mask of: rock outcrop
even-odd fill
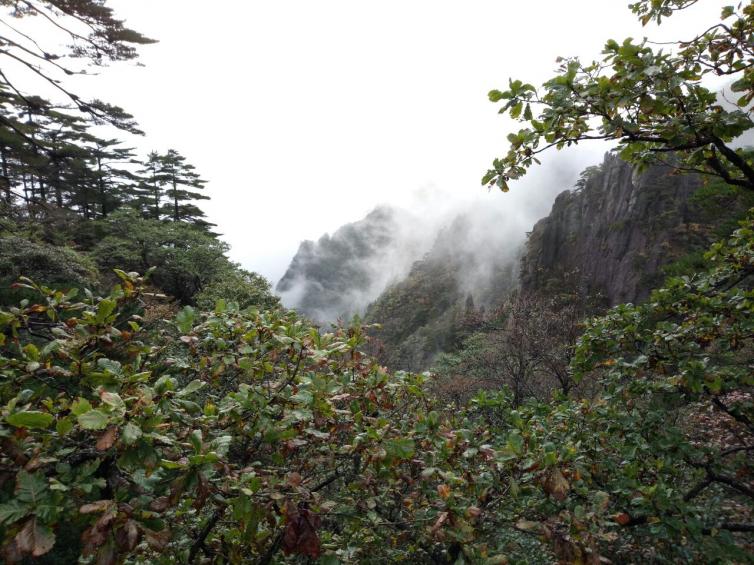
[[[694,250],[706,247],[714,238],[721,219],[710,212],[710,201],[720,207],[722,198],[732,209],[721,213],[727,214],[742,208],[737,196],[728,186],[702,200],[695,195],[703,183],[697,175],[677,174],[668,166],[654,166],[641,173],[616,156],[608,154],[600,166],[586,169],[575,189],[563,192],[556,198],[550,214],[535,225],[529,236],[521,268],[521,285],[524,290],[557,292],[559,286],[577,280],[584,290],[592,296],[600,292],[607,305],[643,301],[664,277],[663,267]]]
[[[325,234],[317,242],[307,241],[302,242],[288,269],[275,288],[286,306],[293,307],[316,321],[325,322],[334,321],[339,317],[346,318],[359,313],[391,282],[405,275],[413,262],[425,252],[428,244],[424,235],[417,231],[409,229],[417,222],[410,214],[402,210],[384,206],[376,208],[360,221],[342,226],[330,236]]]

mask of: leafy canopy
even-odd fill
[[[754,161],[730,143],[752,127],[751,106],[754,95],[754,3],[749,1],[723,8],[719,21],[698,36],[667,46],[629,38],[621,43],[610,39],[605,46],[602,60],[585,63],[576,58],[561,58],[557,76],[537,88],[520,80],[510,80],[508,90],[494,90],[489,93],[490,101],[503,103],[500,112],[525,125],[520,131],[507,135],[510,146],[506,155],[494,160],[493,167],[484,175],[482,183],[507,191],[511,180],[519,179],[538,160],[537,155],[552,147],[559,149],[587,140],[617,140],[621,157],[636,164],[667,163],[682,171],[692,171],[721,178],[728,183],[754,191]],[[630,6],[644,24],[661,19],[694,3],[698,0],[643,0]],[[712,77],[725,77],[736,97],[734,104],[724,105],[710,85]]]

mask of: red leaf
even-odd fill
[[[621,526],[625,526],[630,523],[631,519],[629,515],[627,513],[623,512],[623,513],[616,514],[614,517],[614,521],[621,525]]]
[[[321,551],[320,541],[317,534],[317,529],[320,525],[320,517],[306,508],[297,508],[294,504],[289,502],[286,507],[286,526],[284,532],[282,543],[283,550],[286,555],[295,554],[308,556],[316,559],[320,555]]]

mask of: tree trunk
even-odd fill
[[[174,175],[172,178],[173,189],[174,207],[174,221],[177,222],[179,221],[179,210],[178,205],[177,188],[176,179]]]
[[[5,146],[0,146],[0,152],[2,163],[2,175],[4,180],[3,183],[6,194],[6,200],[9,205],[12,200],[11,186],[11,182],[10,177],[8,171],[7,159],[6,154],[6,150]]]
[[[99,195],[100,199],[101,213],[103,218],[106,218],[108,214],[104,178],[102,172],[101,158],[97,155],[98,177]]]
[[[159,220],[160,216],[159,207],[160,198],[159,191],[156,181],[154,170],[153,169],[152,183],[154,199],[154,217]]]
[[[60,166],[59,162],[56,158],[53,162],[53,168],[54,172],[53,179],[53,185],[55,193],[56,203],[59,208],[63,208],[63,200],[61,182]]]

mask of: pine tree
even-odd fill
[[[182,221],[205,226],[211,225],[202,219],[206,216],[192,201],[209,199],[209,197],[196,191],[204,189],[206,182],[195,171],[195,167],[187,162],[185,158],[174,149],[170,149],[166,154],[161,157],[161,167],[162,176],[167,182],[168,188],[166,193],[169,199],[164,208],[164,214],[176,222]]]
[[[154,219],[160,219],[161,215],[161,203],[164,193],[164,187],[166,183],[166,179],[162,169],[162,156],[158,153],[152,150],[147,156],[146,160],[142,164],[142,168],[137,172],[141,177],[139,188],[138,207],[142,212],[145,217],[150,217]]]
[[[100,215],[105,217],[121,204],[138,200],[139,196],[138,182],[140,178],[135,173],[122,166],[135,163],[133,148],[119,147],[123,142],[116,139],[103,140],[93,137],[89,148],[89,153],[96,183],[97,197]]]

